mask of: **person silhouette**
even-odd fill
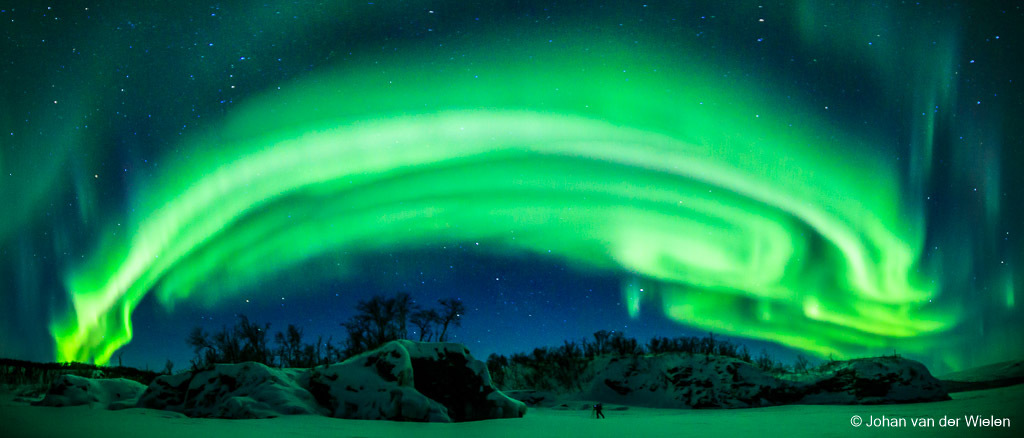
[[[601,419],[606,417],[603,413],[603,407],[602,403],[598,403],[596,404],[595,404],[593,409],[595,414],[595,419]]]

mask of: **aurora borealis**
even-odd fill
[[[813,2],[741,5],[624,3],[596,8],[510,2],[335,5],[268,5],[249,11],[240,4],[192,5],[180,11],[110,9],[104,6],[72,11],[33,6],[4,10],[7,36],[21,54],[3,71],[6,94],[0,199],[12,211],[0,221],[5,296],[25,315],[46,315],[43,322],[13,315],[5,325],[0,354],[50,355],[49,359],[106,362],[134,336],[134,312],[148,300],[170,309],[191,303],[228,313],[241,296],[276,294],[262,289],[267,281],[314,293],[324,281],[345,282],[379,274],[354,269],[369,258],[409,250],[426,258],[444,244],[470,246],[466,257],[565,266],[577,275],[620,278],[622,311],[641,321],[657,313],[682,328],[771,342],[825,356],[845,357],[898,351],[947,368],[1020,355],[1016,227],[1020,222],[1020,128],[1011,124],[1021,107],[1011,60],[999,57],[1020,44],[1001,21],[978,22],[978,16],[1022,13],[920,6],[825,7]],[[28,346],[9,335],[20,330],[45,332],[47,348]],[[592,302],[568,315],[576,319],[607,303]],[[574,291],[558,291],[556,301],[573,300]],[[79,32],[54,28],[57,17]],[[568,326],[563,337],[584,336]]]

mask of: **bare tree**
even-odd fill
[[[810,362],[807,357],[802,354],[798,354],[795,362],[793,368],[794,372],[803,373],[807,372],[810,366]]]
[[[605,354],[608,349],[608,343],[611,333],[606,330],[601,330],[593,334],[595,341],[594,346],[594,350],[597,356]]]
[[[357,313],[341,324],[346,330],[348,336],[345,344],[344,355],[348,357],[377,348],[390,341],[408,338],[408,323],[411,322],[419,331],[419,341],[431,340],[446,341],[449,327],[457,327],[461,325],[461,318],[465,311],[465,305],[457,299],[440,299],[441,310],[419,308],[408,293],[398,293],[394,297],[374,296],[367,300],[359,301],[356,306]]]
[[[329,337],[325,345],[325,351],[322,365],[326,365],[332,363],[341,362],[344,358],[344,352],[333,344],[333,336]]]
[[[239,321],[235,328],[236,335],[241,341],[240,361],[253,361],[266,364],[271,362],[272,356],[268,344],[267,335],[271,326],[267,322],[262,328],[259,324],[251,323],[245,315],[239,315]]]
[[[278,353],[281,367],[296,367],[302,348],[302,341],[303,331],[294,325],[289,323],[285,333],[279,332],[275,335],[275,340],[278,345]]]
[[[191,360],[193,369],[201,369],[213,364],[220,355],[217,351],[215,344],[211,341],[209,333],[197,326],[190,333],[186,339],[186,343],[193,348],[196,357]]]
[[[371,297],[368,301],[359,301],[356,307],[359,314],[355,317],[367,321],[366,328],[368,332],[369,349],[375,348],[381,345],[389,339],[389,329],[394,317],[394,301],[379,295]]]
[[[208,367],[216,363],[237,363],[247,361],[252,361],[268,364],[272,362],[272,356],[267,337],[270,324],[260,325],[250,322],[246,316],[240,314],[237,324],[230,328],[225,326],[219,331],[211,335],[199,327],[194,328],[185,341],[192,347],[197,357],[192,360],[192,366],[196,369]]]
[[[412,314],[410,322],[416,327],[419,332],[419,341],[422,342],[424,341],[429,342],[433,335],[433,326],[439,323],[440,319],[440,315],[436,309],[423,309]]]
[[[410,294],[403,292],[399,292],[391,299],[393,302],[393,324],[396,330],[395,339],[405,339],[408,337],[407,324],[410,314],[417,310],[418,306],[413,302]]]
[[[351,357],[371,349],[370,320],[363,315],[355,315],[348,321],[340,324],[346,329],[347,335],[343,352],[346,357]]]
[[[461,316],[465,311],[465,307],[463,303],[457,299],[451,298],[438,300],[442,307],[440,313],[440,322],[442,327],[441,332],[438,337],[438,341],[443,342],[447,341],[447,331],[450,325],[457,327],[461,326]]]

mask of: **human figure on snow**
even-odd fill
[[[593,408],[595,416],[595,419],[601,419],[606,417],[603,413],[603,405],[600,403],[596,403]]]

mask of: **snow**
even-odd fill
[[[520,401],[531,407],[555,407],[562,403],[559,396],[555,393],[551,391],[523,390],[514,390],[512,391],[503,391],[507,396]]]
[[[134,406],[178,412],[190,417],[237,419],[272,418],[287,415],[322,415],[348,419],[409,421],[418,422],[454,422],[523,417],[527,405],[565,410],[587,410],[595,402],[605,402],[610,410],[632,407],[671,408],[744,408],[790,404],[870,404],[948,400],[944,386],[919,363],[894,356],[831,363],[815,373],[779,378],[743,361],[728,357],[676,353],[624,358],[603,356],[594,360],[587,371],[589,385],[579,394],[560,394],[522,390],[509,396],[494,387],[484,363],[473,358],[463,345],[451,343],[419,343],[405,340],[391,342],[380,348],[335,364],[307,369],[276,369],[258,363],[220,364],[206,370],[159,376],[143,393],[141,384],[121,379],[90,379],[73,376],[60,376],[40,404],[51,406],[89,405],[109,409],[121,409]]]
[[[155,379],[141,396],[137,406],[155,409],[172,410],[182,410],[188,386],[191,381],[193,376],[191,372],[182,372],[177,374],[160,376]]]
[[[445,422],[523,417],[527,408],[525,404],[504,395],[493,386],[484,363],[473,358],[463,345],[450,343],[418,343],[404,340],[391,342],[377,349],[336,364],[308,369],[275,369],[259,363],[219,364],[207,370],[162,376],[155,379],[138,400],[138,407],[175,411],[192,417],[239,419],[270,418],[286,415],[323,415],[349,419]]]
[[[310,392],[296,383],[307,370],[284,370],[274,369],[258,363],[247,362],[240,364],[218,364],[211,369],[196,373],[186,372],[175,375],[157,377],[139,400],[139,406],[170,410],[183,413],[191,417],[206,417],[239,419],[252,418],[269,418],[281,415],[320,414],[324,413]]]
[[[130,407],[134,407],[139,397],[147,387],[143,384],[127,379],[93,379],[72,375],[61,375],[54,380],[42,400],[35,403],[40,406],[60,407],[84,405],[101,407],[107,409],[122,409]]]
[[[381,348],[319,370],[315,370],[310,379],[310,388],[328,409],[330,416],[339,418],[377,420],[381,419],[417,421],[451,422],[446,407],[415,390],[413,375],[413,368],[408,351],[400,343],[390,343]]]
[[[942,376],[941,379],[949,392],[957,392],[993,388],[1024,383],[1024,360],[1003,362],[964,370]]]
[[[417,390],[447,407],[449,416],[455,421],[469,421],[500,418],[521,418],[526,412],[526,405],[520,401],[510,398],[494,387],[485,363],[472,357],[469,351],[465,346],[455,343],[421,343],[403,340],[393,342],[408,352],[410,361],[414,370],[414,385]]]
[[[838,362],[827,366],[827,373],[822,376],[813,376],[802,390],[806,395],[798,402],[808,404],[841,404],[845,403],[868,404],[900,403],[945,400],[949,398],[944,385],[938,379],[934,378],[923,364],[915,361],[898,357],[876,357]]]
[[[339,418],[382,419],[438,422],[483,420],[497,418],[515,418],[524,416],[526,405],[504,395],[493,386],[484,363],[473,358],[463,345],[452,343],[420,343],[402,340],[391,342],[378,349],[322,369],[315,369],[311,377],[310,388],[330,411],[330,415]]]
[[[598,358],[591,367],[601,370],[592,381],[589,390],[584,392],[584,397],[606,403],[614,403],[636,406],[671,408],[703,408],[707,407],[736,408],[776,404],[765,399],[770,393],[784,387],[785,383],[767,374],[749,363],[730,357],[672,353],[628,358]]]
[[[585,399],[625,405],[670,408],[741,408],[790,404],[872,404],[946,400],[948,396],[942,383],[930,375],[927,369],[918,362],[897,357],[881,357],[835,362],[822,371],[779,378],[739,359],[721,356],[707,356],[699,354],[670,353],[627,358],[597,358],[590,368],[595,371],[589,387],[580,396]]]
[[[940,379],[964,382],[984,382],[1018,378],[1024,378],[1024,360],[1017,360],[1013,361],[1007,361],[960,371],[941,376]]]
[[[100,436],[112,438],[141,436],[160,438],[245,436],[253,438],[272,437],[310,437],[331,436],[390,437],[405,436],[419,438],[466,436],[479,437],[502,436],[555,437],[712,436],[766,436],[809,437],[857,435],[904,437],[927,436],[1018,436],[1024,417],[1024,384],[1013,387],[958,393],[949,401],[892,405],[795,405],[761,408],[718,410],[683,410],[634,407],[624,411],[605,409],[606,420],[592,420],[589,411],[535,408],[522,418],[456,423],[428,423],[348,420],[309,415],[287,416],[263,420],[229,420],[186,417],[178,413],[145,409],[111,411],[83,406],[64,408],[36,407],[13,401],[13,394],[0,394],[0,419],[5,436],[32,437]],[[943,416],[960,417],[975,414],[1010,419],[1014,424],[1009,428],[969,429],[961,423],[959,427],[931,428],[855,429],[850,423],[851,416],[927,417],[939,419]]]

